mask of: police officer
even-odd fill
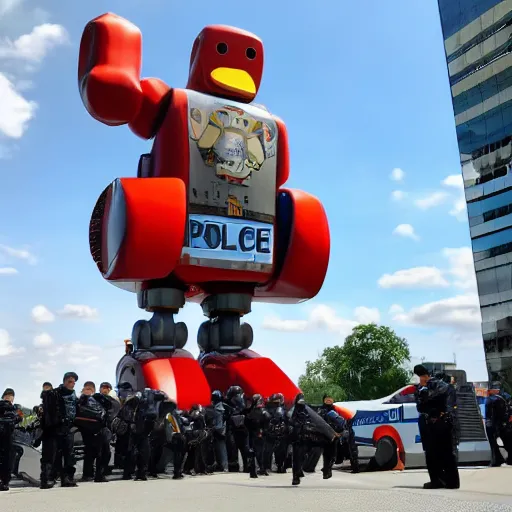
[[[254,394],[247,403],[246,416],[246,424],[249,436],[249,445],[251,458],[250,467],[250,478],[257,478],[257,475],[264,476],[268,476],[269,474],[265,466],[266,457],[264,452],[266,447],[264,440],[264,429],[266,421],[265,406],[263,397],[259,394]],[[256,473],[256,461],[258,464],[258,473]]]
[[[173,479],[177,480],[183,478],[183,463],[186,452],[186,441],[184,433],[184,423],[182,418],[177,409],[176,403],[170,402],[169,407],[169,411],[166,417],[165,425],[167,446],[169,446],[173,455]]]
[[[41,489],[53,488],[52,471],[54,465],[61,469],[61,487],[76,487],[77,485],[74,479],[75,467],[75,462],[73,450],[74,446],[74,437],[71,430],[76,416],[77,398],[74,390],[75,384],[78,380],[77,373],[69,372],[63,376],[63,383],[56,389],[47,390],[42,393],[43,406],[42,425],[43,431],[41,465]]]
[[[226,411],[224,407],[222,393],[218,390],[213,390],[211,397],[211,406],[206,409],[205,413],[206,425],[211,434],[214,454],[215,466],[215,470],[225,473],[228,469],[228,463],[226,443]]]
[[[77,405],[77,415],[75,423],[81,432],[85,450],[84,456],[82,481],[86,482],[94,479],[95,482],[107,482],[104,472],[105,470],[105,452],[110,450],[110,443],[111,435],[110,431],[107,427],[107,414],[112,404],[100,393],[96,393],[95,382],[89,381],[84,384],[83,391]]]
[[[209,439],[206,427],[205,414],[201,405],[194,404],[188,413],[189,427],[186,431],[187,445],[187,457],[184,468],[184,472],[189,475],[196,474],[209,474],[212,472],[208,464],[208,445]]]
[[[239,472],[239,451],[242,458],[243,464],[243,470],[246,474],[250,472],[249,462],[250,454],[248,439],[248,433],[245,422],[245,405],[243,389],[239,386],[231,386],[226,393],[226,400],[224,404],[226,411],[227,438],[226,441],[228,457],[228,470],[231,472]]]
[[[163,392],[157,390],[145,389],[142,393],[138,393],[131,399],[127,402],[132,402],[135,407],[130,432],[130,446],[124,466],[124,472],[123,479],[130,479],[136,468],[135,480],[146,481],[150,456],[150,448],[149,437],[155,426],[156,421],[158,417],[158,404],[167,398]]]
[[[491,466],[498,467],[506,462],[502,455],[497,441],[498,437],[506,439],[506,429],[508,421],[508,405],[506,400],[501,391],[501,384],[498,380],[491,383],[488,396],[485,403],[485,422],[487,435],[491,448]]]
[[[332,477],[333,444],[337,436],[334,430],[315,412],[306,404],[303,393],[299,393],[295,399],[293,408],[289,413],[291,432],[291,438],[293,450],[292,467],[293,474],[292,485],[300,485],[300,480],[304,475],[302,467],[304,460],[304,455],[307,448],[313,445],[321,445],[324,449],[324,478],[328,478]]]
[[[323,404],[318,411],[319,415],[332,427],[334,431],[340,435],[339,439],[334,444],[334,460],[338,454],[344,458],[348,458],[350,462],[352,473],[359,473],[360,469],[358,455],[358,449],[355,440],[355,435],[351,424],[338,414],[334,407],[334,401],[332,397],[328,395],[324,395],[323,400]]]
[[[8,491],[11,477],[12,452],[13,446],[13,435],[15,427],[22,419],[20,412],[14,404],[14,400],[15,394],[13,388],[7,388],[4,392],[0,401],[0,491]]]
[[[265,417],[264,432],[263,432],[265,444],[264,454],[265,460],[265,469],[269,472],[272,468],[272,455],[274,457],[277,468],[277,473],[286,473],[286,469],[285,465],[288,446],[288,429],[285,405],[284,404],[284,397],[281,393],[277,393],[270,396],[266,404],[264,413]]]
[[[413,372],[419,377],[420,383],[417,387],[416,394],[417,409],[420,414],[419,423],[419,428],[429,474],[431,481],[423,485],[425,489],[434,489],[441,488],[458,489],[460,485],[458,470],[453,418],[456,405],[454,401],[455,395],[451,391],[449,385],[442,380],[430,377],[427,369],[422,365],[416,365]]]

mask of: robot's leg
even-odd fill
[[[132,341],[134,348],[133,357],[139,362],[145,386],[166,392],[170,399],[175,401],[180,409],[188,409],[195,404],[208,405],[210,401],[210,388],[203,372],[198,362],[189,352],[184,349],[188,336],[188,330],[184,323],[174,321],[174,315],[184,303],[183,292],[175,289],[155,288],[139,293],[139,307],[153,312],[153,316],[149,321],[140,320],[133,326]]]
[[[251,326],[246,323],[241,323],[241,316],[250,311],[251,296],[237,294],[209,296],[202,304],[204,312],[211,319],[202,324],[198,333],[198,343],[202,353],[200,362],[211,389],[218,389],[224,392],[232,385],[238,385],[242,387],[247,395],[258,393],[266,397],[276,393],[282,393],[288,402],[292,402],[295,397],[300,390],[280,368],[271,359],[261,356],[248,348],[252,345],[253,333]]]

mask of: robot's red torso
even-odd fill
[[[287,153],[286,140],[280,141],[278,122],[265,108],[256,105],[245,104],[184,89],[174,89],[167,114],[155,138],[150,160],[142,171],[142,176],[180,178],[186,185],[187,216],[186,233],[179,263],[174,272],[179,279],[189,284],[219,280],[252,282],[262,284],[269,280],[273,270],[276,203],[279,169],[278,152]]]

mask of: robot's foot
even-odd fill
[[[295,397],[300,391],[299,389],[290,379],[273,361],[247,349],[234,354],[220,354],[216,353],[206,354],[201,358],[201,365],[207,380],[212,390],[218,389],[224,392],[232,385],[238,385],[242,387],[246,395],[259,394],[266,398],[275,393],[283,393],[286,403],[292,403]]]
[[[144,375],[144,379],[147,387],[164,391],[172,400],[176,401],[178,408],[188,410],[195,404],[206,406],[210,404],[211,396],[210,387],[198,362],[193,356],[184,350],[180,350],[178,355],[169,357],[152,359],[145,361],[141,361],[142,371]]]

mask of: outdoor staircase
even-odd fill
[[[474,391],[471,385],[462,385],[457,391],[458,420],[460,427],[460,442],[475,442],[487,440],[484,424]]]

